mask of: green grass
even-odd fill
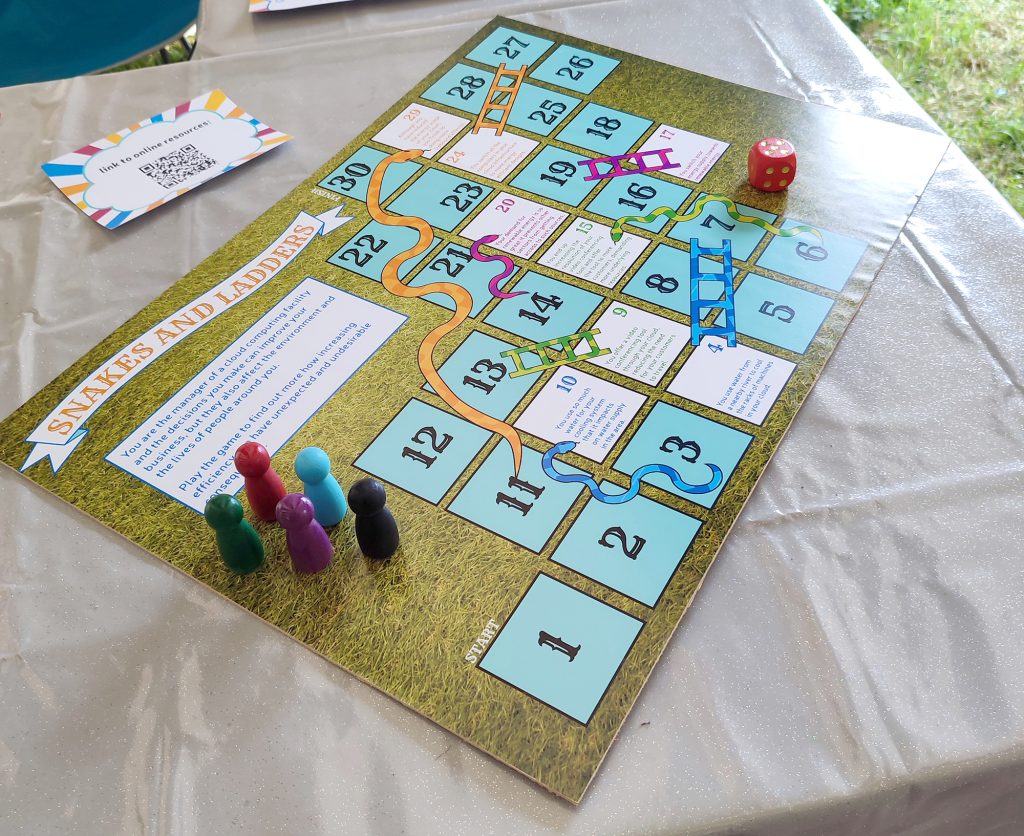
[[[157,66],[167,63],[174,63],[189,60],[189,53],[179,39],[168,44],[163,48],[166,52],[166,60],[159,49],[153,52],[121,65],[112,68],[103,72],[109,73]],[[196,44],[196,29],[194,25],[183,35],[192,47]]]
[[[1024,98],[1020,93],[1024,78],[1024,4],[1017,0],[828,0],[835,11],[1014,206],[1018,212],[1024,213]]]

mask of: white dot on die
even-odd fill
[[[780,184],[779,182],[780,187],[784,187],[787,185],[787,181],[785,180],[780,180]]]
[[[781,170],[782,174],[788,174],[791,170],[789,166],[783,166]]]
[[[771,182],[769,181],[765,181],[763,185],[764,188],[770,188],[771,186]]]
[[[768,168],[767,168],[765,173],[769,175],[775,174],[774,173],[774,168],[770,167]]]

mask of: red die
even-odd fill
[[[787,140],[776,137],[767,137],[754,144],[748,153],[748,182],[756,189],[767,192],[774,192],[783,190],[794,180],[796,172],[796,153],[792,144]]]

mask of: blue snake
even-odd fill
[[[630,487],[623,494],[613,495],[605,493],[589,474],[561,474],[554,467],[556,455],[573,451],[577,443],[570,441],[563,441],[555,444],[544,453],[542,461],[542,469],[553,480],[564,483],[579,483],[585,485],[596,499],[607,504],[620,504],[630,501],[639,494],[641,480],[650,473],[661,473],[669,477],[675,487],[684,493],[693,494],[704,494],[712,492],[722,484],[723,478],[721,469],[715,464],[705,463],[712,472],[712,477],[707,483],[700,485],[692,485],[684,481],[676,470],[665,464],[645,464],[632,473]]]

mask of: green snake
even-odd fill
[[[785,229],[776,226],[758,217],[740,213],[736,203],[728,197],[714,194],[705,194],[696,201],[688,212],[681,214],[667,205],[657,208],[645,216],[635,215],[621,217],[613,223],[610,234],[613,241],[618,242],[622,237],[624,224],[629,222],[636,223],[652,223],[657,217],[666,216],[673,221],[688,221],[699,217],[707,203],[718,202],[724,205],[729,216],[735,221],[752,224],[779,237],[790,237],[803,233],[814,235],[819,241],[823,239],[819,230],[807,225],[798,225]]]

